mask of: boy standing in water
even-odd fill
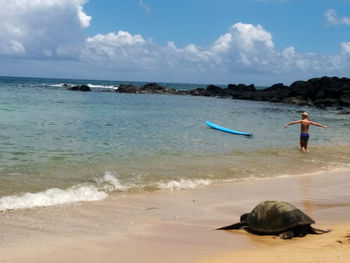
[[[302,119],[297,121],[289,122],[291,123],[286,124],[284,128],[286,128],[290,125],[301,123],[301,128],[300,143],[301,151],[305,152],[307,148],[307,145],[309,137],[309,132],[308,134],[309,126],[311,125],[318,126],[323,128],[327,128],[327,126],[317,123],[313,122],[308,119],[308,114],[307,112],[303,112],[302,115]]]

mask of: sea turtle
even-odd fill
[[[289,239],[293,237],[302,237],[308,234],[324,234],[332,230],[326,230],[316,229],[310,226],[316,222],[303,212],[292,205],[284,201],[263,201],[256,206],[250,213],[243,214],[240,218],[240,222],[235,224],[219,228],[216,230],[224,230],[239,229],[243,227],[249,232],[260,235],[279,235],[280,238],[285,239]]]

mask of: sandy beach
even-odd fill
[[[0,0],[0,221],[0,263],[284,263],[350,263],[350,23],[350,0],[320,1],[257,0],[253,1],[165,1],[143,0],[132,1],[94,0]],[[249,214],[262,201],[283,201],[293,205],[269,202],[255,215]],[[243,228],[227,230],[233,223]],[[294,206],[309,216],[299,215]],[[280,208],[292,213],[280,213]],[[265,220],[260,220],[265,210]]]
[[[119,193],[109,196],[107,200],[55,207],[7,211],[0,214],[0,223],[2,227],[0,235],[0,262],[196,262],[200,263],[219,262],[350,262],[350,218],[349,171],[334,171],[325,173],[207,186],[191,190],[165,191],[158,191],[146,193]],[[283,240],[269,236],[258,236],[248,233],[244,230],[232,231],[216,231],[215,228],[238,221],[241,214],[250,211],[259,201],[276,199],[288,201],[308,214],[316,221],[315,227],[323,229],[332,229],[332,232],[322,235],[309,235],[303,238],[295,238],[291,240]]]

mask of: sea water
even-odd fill
[[[180,95],[128,94],[113,92],[123,82],[111,81],[0,77],[0,210],[26,208],[64,204],[82,201],[102,200],[111,194],[127,192],[186,189],[212,184],[248,180],[256,180],[279,176],[289,176],[334,169],[349,169],[350,151],[350,115],[338,115],[336,109],[323,110],[284,104]],[[299,151],[300,125],[294,125],[284,129],[286,123],[299,119],[303,110],[309,111],[310,119],[328,126],[327,130],[317,127],[310,127],[309,153],[304,154]],[[253,133],[252,137],[228,134],[206,127],[205,120],[233,129]],[[64,84],[89,84],[93,92],[68,91]],[[183,89],[205,88],[206,85],[192,84],[160,83],[170,88]],[[136,85],[146,84],[127,82]]]

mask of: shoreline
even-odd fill
[[[286,256],[296,253],[298,262],[310,262],[310,259],[316,259],[320,262],[332,262],[330,255],[334,255],[334,262],[340,262],[348,256],[350,225],[350,197],[347,193],[350,186],[349,172],[331,172],[291,177],[281,177],[251,182],[244,182],[205,186],[193,190],[159,191],[148,193],[122,193],[114,194],[103,201],[62,206],[10,211],[0,213],[0,222],[3,227],[0,236],[0,262],[83,262],[120,262],[208,262],[249,261],[252,254],[258,257],[262,256],[272,262],[294,262]],[[258,202],[268,199],[278,199],[288,201],[305,212],[316,221],[315,227],[323,229],[330,228],[334,230],[330,233],[318,236],[314,235],[288,240],[275,239],[271,236],[255,236],[243,230],[235,231],[214,231],[218,227],[237,222],[241,214],[250,211]],[[323,252],[318,256],[320,248]]]

